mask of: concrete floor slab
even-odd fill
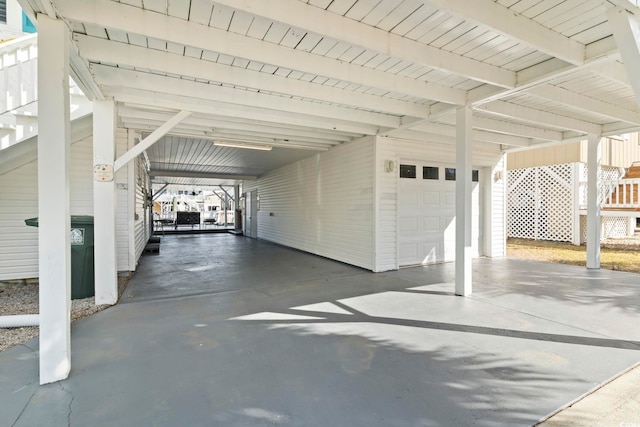
[[[0,353],[0,425],[123,425],[318,426],[459,426],[530,425],[640,361],[640,336],[630,323],[640,312],[638,275],[506,259],[479,259],[474,262],[474,296],[467,298],[453,296],[453,264],[442,264],[377,274],[261,241],[225,235],[164,236],[160,256],[144,256],[119,305],[72,324],[72,373],[63,383],[37,387],[37,340]]]

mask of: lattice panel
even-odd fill
[[[629,228],[630,222],[628,217],[619,217],[603,216],[601,219],[601,240],[612,238],[625,238],[633,235],[634,230]],[[585,243],[587,239],[587,218],[584,214],[580,216],[581,239],[581,243]]]
[[[537,207],[538,194],[536,182],[536,175],[533,168],[512,170],[508,172],[508,177],[509,187],[507,197],[507,233],[508,237],[535,239],[534,223],[537,213]]]
[[[581,184],[579,188],[579,203],[582,208],[586,208],[588,187],[586,185],[588,177],[588,166],[583,163],[579,163],[579,181]],[[617,167],[605,166],[601,166],[601,179],[603,182],[610,181],[616,181],[622,178],[624,174],[624,171]],[[600,202],[603,203],[615,189],[618,185],[608,186],[603,185],[599,191]]]
[[[508,182],[510,183],[508,193],[507,236],[512,237],[558,241],[572,241],[573,231],[574,194],[573,176],[574,164],[560,164],[558,165],[521,169],[509,171]]]

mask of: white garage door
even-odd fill
[[[401,162],[399,192],[399,264],[402,266],[451,261],[455,260],[455,169],[417,162]],[[472,197],[472,241],[474,256],[478,256],[480,236],[480,216],[478,172],[474,170],[474,177]]]

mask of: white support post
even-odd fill
[[[242,227],[239,227],[240,215],[238,215],[238,214],[240,207],[240,185],[235,184],[237,185],[234,185],[234,230],[238,230]]]
[[[599,193],[601,177],[601,137],[598,135],[589,135],[588,140],[588,173],[587,184],[588,188],[587,211],[587,237],[586,241],[587,249],[587,269],[600,269],[600,241],[601,223],[600,202]]]
[[[472,182],[471,156],[472,152],[472,111],[470,106],[457,107],[456,114],[456,240],[455,273],[455,294],[461,296],[469,296],[472,292],[472,259],[471,226]]]
[[[116,190],[115,175],[113,168],[115,157],[115,134],[116,124],[115,103],[111,100],[95,100],[93,108],[93,160],[94,170],[103,166],[111,169],[107,177],[95,175],[93,184],[94,196],[94,240],[95,286],[95,305],[108,304],[116,304],[118,296],[117,274],[116,239]]]
[[[39,106],[38,123],[39,129],[38,146],[39,279],[40,337],[40,384],[52,383],[68,377],[71,364],[70,349],[71,265],[70,240],[70,176],[69,67],[69,53],[70,35],[66,24],[61,20],[54,20],[41,13],[38,17],[38,82]]]

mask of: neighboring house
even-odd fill
[[[32,33],[36,32],[36,28],[26,15],[16,0],[0,0],[0,43],[20,36],[26,33]]]
[[[540,240],[565,241],[580,244],[586,241],[587,165],[587,142],[583,141],[557,146],[541,148],[524,152],[513,152],[508,155],[507,236]],[[640,161],[640,146],[638,133],[612,138],[605,138],[602,143],[601,152],[602,175],[600,192],[601,212],[601,239],[633,236],[640,215],[640,205],[638,201]]]

